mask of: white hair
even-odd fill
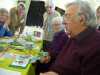
[[[57,22],[60,26],[60,30],[64,29],[63,20],[63,18],[59,16],[60,17],[56,17],[52,19],[52,25]]]
[[[51,7],[55,9],[55,0],[46,0],[45,5],[45,7],[49,6],[53,6]]]
[[[86,25],[90,27],[96,27],[96,14],[95,13],[88,2],[84,1],[77,1],[70,3],[66,6],[67,8],[72,5],[78,5],[79,6],[79,10],[78,14],[81,15],[81,14],[85,16],[86,21]]]

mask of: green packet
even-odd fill
[[[43,56],[48,56],[48,52],[43,52]]]
[[[48,56],[48,52],[44,52],[42,51],[38,54],[41,56]]]
[[[19,56],[21,55],[17,56],[15,60],[13,60],[13,61],[10,65],[10,66],[15,67],[17,67],[26,68],[28,64],[29,64],[31,59],[29,58],[31,57],[25,56]]]
[[[19,64],[15,64],[11,63],[9,66],[9,67],[18,68],[25,69],[28,65],[30,62],[31,61],[28,62],[23,65]]]

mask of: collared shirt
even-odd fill
[[[55,62],[50,69],[52,71],[59,73],[59,75],[100,75],[100,33],[95,30],[91,28],[90,28],[86,29],[86,30],[82,32],[74,38],[70,38],[64,48],[60,53]]]

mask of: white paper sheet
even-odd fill
[[[2,68],[0,68],[0,75],[21,75],[21,73],[16,71],[9,70]]]

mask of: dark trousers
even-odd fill
[[[47,64],[40,63],[38,60],[36,68],[36,75],[39,75],[40,73],[47,72],[48,71],[51,64],[51,62]],[[51,42],[49,41],[43,40],[43,43],[41,51],[42,50],[48,52],[48,48],[50,48],[51,44]]]

